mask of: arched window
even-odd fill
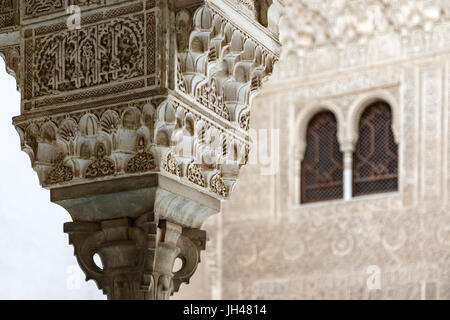
[[[394,139],[392,128],[392,113],[389,104],[382,101],[378,101],[368,106],[363,113],[360,120],[359,129],[359,140],[355,149],[353,165],[353,196],[365,195],[374,193],[389,192],[398,190],[398,147]]]
[[[312,118],[308,125],[306,139],[307,146],[304,158],[301,165],[301,202],[306,203],[326,200],[339,199],[343,197],[343,157],[337,139],[337,123],[334,114],[330,112],[321,112]]]

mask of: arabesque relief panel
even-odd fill
[[[155,50],[157,46],[156,31],[157,11],[144,12],[144,5],[141,1],[131,5],[108,10],[104,12],[82,17],[81,29],[69,30],[65,24],[59,24],[47,25],[25,30],[24,53],[26,57],[23,102],[25,111],[36,109],[47,108],[66,103],[95,97],[106,96],[126,91],[140,89],[157,84],[156,75],[156,58]]]

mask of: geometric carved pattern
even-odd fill
[[[323,112],[316,115],[310,122],[307,131],[307,147],[304,159],[302,162],[301,173],[301,199],[302,203],[312,202],[325,200],[338,199],[343,198],[343,158],[337,139],[337,124],[334,115],[330,112]]]
[[[359,139],[354,156],[353,184],[354,196],[374,193],[394,191],[398,190],[398,147],[394,140],[392,129],[392,115],[390,106],[386,102],[379,101],[369,106],[362,115],[359,127]]]

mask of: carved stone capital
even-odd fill
[[[205,249],[206,232],[198,229],[184,228],[180,225],[163,220],[159,222],[154,214],[146,214],[136,219],[117,219],[98,222],[72,222],[64,224],[64,230],[69,236],[69,242],[74,246],[77,259],[80,266],[85,273],[87,280],[93,279],[108,298],[115,300],[119,299],[160,300],[168,299],[173,293],[178,291],[182,283],[188,283],[195,271],[200,260],[200,251]],[[174,263],[178,257],[182,262],[182,267],[173,273]],[[98,253],[103,266],[96,265],[94,257]]]

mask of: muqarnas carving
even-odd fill
[[[248,160],[249,144],[247,133],[249,126],[251,100],[260,89],[262,83],[271,73],[278,56],[209,5],[188,7],[177,12],[177,56],[175,60],[175,87],[183,98],[162,96],[143,100],[136,99],[125,104],[115,103],[99,107],[87,107],[83,111],[59,113],[56,108],[64,108],[75,101],[124,92],[143,87],[157,74],[158,59],[155,53],[158,44],[155,38],[158,15],[151,5],[144,15],[143,2],[136,2],[119,11],[107,10],[108,19],[100,22],[90,18],[79,30],[70,31],[55,24],[24,31],[25,68],[24,91],[24,113],[35,112],[41,107],[53,110],[50,116],[16,119],[17,129],[21,135],[23,149],[30,155],[34,168],[38,171],[41,183],[46,186],[117,177],[125,175],[158,172],[224,198],[229,196],[238,176],[240,167]],[[209,109],[214,113],[205,113]]]
[[[237,124],[238,128],[248,130],[247,119],[242,115],[250,113],[251,99],[259,92],[262,83],[271,73],[277,57],[272,53],[231,23],[222,17],[210,7],[202,6],[193,13],[186,9],[179,11],[176,18],[177,22],[178,74],[178,89],[191,96],[199,103],[211,110],[223,118]]]
[[[161,102],[157,108],[154,104],[158,101],[137,101],[127,104],[76,112],[15,123],[20,136],[23,150],[30,156],[34,169],[38,172],[42,185],[50,187],[63,184],[134,174],[161,172],[172,177],[208,190],[222,197],[227,197],[238,176],[239,168],[247,162],[249,146],[247,141],[240,139],[209,122],[206,117],[193,114],[188,107],[179,102],[168,99]]]

